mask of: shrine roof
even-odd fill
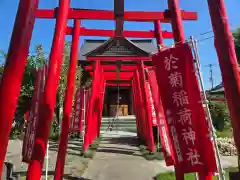
[[[135,56],[149,56],[157,52],[157,48],[154,43],[152,39],[137,39],[131,40],[124,38],[111,38],[107,40],[100,40],[86,39],[80,49],[79,58],[79,60],[86,60],[86,56],[101,56],[99,55],[110,56],[112,55],[117,56],[119,55],[126,56],[130,55]],[[128,50],[128,51],[125,52],[122,48],[120,52],[115,52],[109,48],[117,44],[114,42],[118,40],[116,39],[120,40],[120,45]]]
[[[224,89],[223,83],[220,83],[220,84],[214,87],[213,89],[209,90],[210,95],[211,94],[218,93],[224,93],[225,90]]]

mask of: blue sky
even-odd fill
[[[211,32],[204,35],[200,34],[211,31],[212,29],[208,11],[207,0],[179,0],[180,6],[183,9],[189,11],[197,11],[199,16],[199,21],[192,21],[184,22],[184,26],[186,38],[192,35],[197,39],[201,40],[202,39],[213,36]],[[9,44],[17,9],[19,0],[0,0],[0,20],[1,24],[0,35],[0,50],[7,51]],[[208,78],[209,74],[209,69],[204,66],[210,63],[215,65],[213,69],[215,84],[216,85],[221,81],[221,77],[218,65],[218,61],[213,43],[212,37],[211,39],[199,42],[199,49],[204,79],[205,87],[209,89],[210,85]],[[53,36],[55,20],[46,20],[38,19],[36,22],[30,49],[30,53],[34,52],[35,44],[43,44],[45,52],[49,53]],[[155,11],[164,11],[167,7],[167,0],[125,0],[125,9],[128,10]],[[71,0],[71,6],[77,8],[81,8],[104,9],[109,10],[113,9],[113,0]],[[225,0],[231,29],[233,30],[240,26],[239,14],[240,0]],[[114,29],[114,21],[83,21],[82,26],[89,28],[93,28]],[[153,29],[152,23],[133,23],[125,22],[125,29],[132,30],[149,30]],[[58,4],[58,0],[40,0],[40,8],[55,8]],[[163,29],[171,31],[171,26],[168,24],[163,24]],[[167,40],[164,42],[168,45],[173,44],[173,40]],[[81,37],[80,43],[84,42],[84,38],[93,38],[91,37]],[[68,40],[71,40],[71,37],[67,37]],[[70,26],[73,21],[69,21]]]

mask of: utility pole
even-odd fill
[[[214,64],[209,64],[204,67],[207,67],[209,68],[209,81],[211,85],[211,89],[215,88],[214,87],[214,81],[213,70],[213,66],[217,66]]]

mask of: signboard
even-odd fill
[[[153,56],[153,63],[156,68],[157,79],[161,98],[164,110],[164,112],[167,122],[173,147],[176,165],[183,173],[200,172],[216,172],[216,161],[212,142],[210,138],[210,134],[208,124],[205,117],[198,82],[196,75],[191,49],[186,43],[166,50]]]
[[[152,94],[149,83],[147,82],[146,81],[146,85],[148,89],[147,93],[149,94],[147,94],[150,102],[151,113],[152,117],[152,124],[153,126],[157,126],[157,120],[156,113],[153,100]]]
[[[35,140],[35,136],[38,123],[39,113],[39,106],[41,102],[41,98],[42,94],[43,94],[45,81],[46,67],[43,68],[38,70],[35,84],[35,87],[32,100],[31,107],[28,117],[27,125],[25,134],[23,142],[22,157],[23,155],[23,162],[30,163],[31,161],[33,151]]]
[[[163,109],[161,100],[159,94],[159,88],[157,82],[155,70],[155,68],[153,67],[147,69],[147,74],[150,90],[153,100],[154,98],[153,105],[155,108],[156,119],[158,127],[160,138],[161,140],[162,150],[164,154],[165,160],[167,166],[171,166],[174,165],[174,159],[172,147],[171,140],[169,136],[169,132],[166,120]]]
[[[72,118],[70,129],[71,132],[81,132],[83,119],[84,119],[84,104],[85,88],[82,88],[82,87],[78,89],[75,96],[75,104],[73,113]]]

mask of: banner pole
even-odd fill
[[[219,150],[216,141],[216,135],[214,130],[211,116],[209,108],[209,105],[205,91],[204,86],[202,74],[201,72],[200,59],[198,51],[197,42],[195,39],[194,41],[192,36],[190,36],[190,38],[194,54],[194,57],[196,61],[196,68],[199,79],[201,90],[203,94],[202,100],[204,105],[204,108],[208,111],[206,111],[208,123],[209,125],[211,141],[213,142],[215,154],[217,162],[218,173],[218,179],[221,180],[225,180],[224,172],[222,166],[220,158]]]
[[[83,122],[82,135],[82,149],[84,153],[84,143],[85,129],[86,115],[86,87],[84,87],[84,113],[83,118],[82,122],[83,120],[82,124]]]
[[[49,157],[49,141],[47,144],[46,157],[46,164],[45,175],[45,179],[47,180],[48,178],[48,171]]]

